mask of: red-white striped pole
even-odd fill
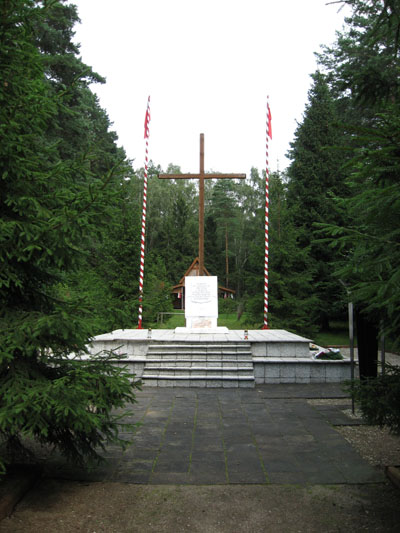
[[[145,154],[144,180],[143,199],[142,217],[141,236],[140,261],[139,290],[139,300],[138,323],[138,329],[142,329],[143,298],[144,267],[145,247],[146,218],[147,198],[147,185],[148,163],[148,146],[149,134],[150,112],[150,95],[148,98],[144,127],[144,137],[146,141]]]
[[[269,97],[267,97],[267,117],[266,140],[266,168],[265,191],[265,251],[264,274],[264,321],[262,329],[268,329],[268,278],[269,242],[269,137],[272,141],[272,119],[269,104]]]

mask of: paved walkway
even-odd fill
[[[141,422],[133,437],[134,443],[124,453],[117,447],[107,448],[108,463],[89,473],[54,463],[50,468],[51,475],[77,479],[126,482],[144,484],[283,484],[320,484],[380,482],[384,476],[367,464],[334,428],[335,424],[351,424],[355,422],[342,413],[343,405],[310,405],[306,398],[338,398],[345,396],[338,384],[295,385],[259,385],[254,389],[240,389],[146,388],[137,394],[138,402],[132,409],[131,422]]]

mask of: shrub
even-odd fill
[[[359,406],[363,415],[368,423],[383,426],[387,426],[393,433],[400,434],[400,368],[389,364],[385,364],[384,373],[375,378],[368,378],[361,381],[355,381],[346,385],[352,397]]]
[[[239,306],[239,302],[236,300],[229,298],[219,298],[218,303],[218,310],[220,314],[228,314],[235,313],[237,310]]]

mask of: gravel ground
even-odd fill
[[[372,465],[382,469],[390,465],[400,465],[400,436],[392,435],[387,428],[380,428],[376,426],[360,425],[358,426],[339,426],[336,428],[351,445],[357,450],[360,455]],[[310,403],[322,405],[325,403],[333,403],[336,405],[343,405],[343,412],[351,418],[361,418],[361,413],[356,410],[354,415],[349,407],[349,401],[345,399],[343,400],[322,400],[310,400]],[[386,362],[393,365],[400,366],[400,355],[392,353],[386,353],[385,358]],[[350,357],[350,349],[341,347],[340,350],[344,357]],[[354,354],[356,362],[358,359],[357,348]]]
[[[322,485],[302,487],[293,485],[179,486],[174,485],[144,486],[115,483],[82,483],[58,480],[43,480],[20,504],[11,518],[3,520],[0,524],[0,533],[69,533],[73,532],[96,533],[184,533],[304,533],[373,532],[398,533],[400,520],[400,493],[388,483],[360,485]]]
[[[391,434],[387,427],[379,428],[378,426],[360,425],[336,426],[336,430],[354,447],[361,456],[373,466],[383,470],[387,466],[393,465],[395,466],[400,465],[400,436]],[[315,399],[307,401],[312,405],[328,405],[343,406],[342,411],[351,419],[355,419],[362,420],[361,412],[356,409],[353,415],[349,399]]]
[[[386,466],[394,465],[395,466],[400,465],[400,437],[390,434],[387,428],[381,428],[374,426],[340,426],[337,429],[344,437],[358,452],[362,457],[372,465],[382,469]]]

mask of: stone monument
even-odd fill
[[[218,311],[218,285],[216,276],[186,276],[185,281],[186,301],[185,310],[186,328],[192,329],[205,328],[209,328],[213,329],[217,327]]]
[[[224,333],[228,332],[228,328],[224,327],[217,327],[218,313],[218,282],[216,276],[185,276],[185,311],[186,327],[183,328],[179,327],[175,329],[175,333]]]

